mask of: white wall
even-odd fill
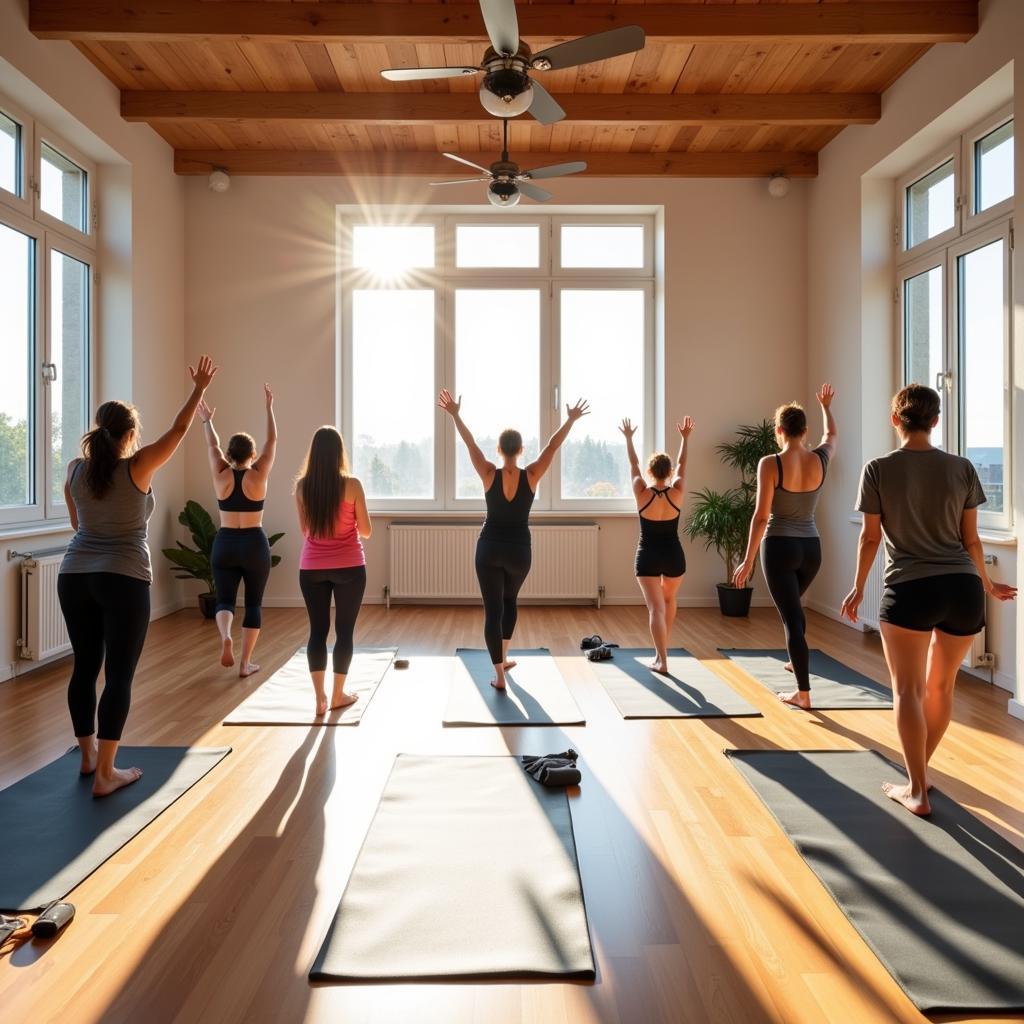
[[[1021,127],[1024,120],[1024,5],[1017,0],[982,0],[980,33],[969,43],[935,46],[884,94],[882,118],[877,125],[848,128],[820,154],[819,176],[808,187],[807,289],[810,380],[831,379],[840,391],[837,406],[843,430],[843,457],[837,459],[822,503],[820,520],[826,551],[823,568],[811,592],[812,604],[834,615],[853,578],[858,527],[850,521],[862,462],[895,446],[887,418],[887,401],[898,381],[892,305],[894,178],[1015,94],[1017,180],[1014,223],[1024,224]],[[1024,261],[1015,260],[1016,340],[1014,395],[1015,449],[1015,503],[1018,540],[1024,521]],[[1011,690],[1022,675],[1018,639],[1021,617],[1017,606],[989,603],[989,645],[997,657],[998,682]],[[999,559],[992,576],[1008,583],[1018,579],[1015,546],[988,546]],[[1010,62],[1014,62],[1017,83],[1014,91]]]
[[[276,548],[286,559],[273,573],[267,596],[270,603],[301,603],[297,582],[299,541],[290,484],[314,427],[334,420],[336,379],[334,207],[352,203],[426,203],[452,200],[420,183],[309,178],[235,178],[229,193],[212,194],[201,177],[187,185],[186,279],[188,355],[210,351],[223,368],[210,394],[222,436],[243,428],[261,437],[261,382],[274,382],[281,442],[265,519],[268,531],[285,530],[288,535]],[[665,208],[666,438],[674,438],[674,421],[687,412],[697,420],[689,466],[689,488],[731,485],[735,475],[719,465],[712,446],[729,437],[736,424],[769,416],[780,401],[810,398],[805,371],[805,189],[798,182],[784,201],[769,199],[764,181],[604,180],[568,179],[557,184],[559,204],[609,204],[640,201]],[[635,517],[601,517],[600,580],[610,601],[641,600],[631,571],[637,531]],[[689,571],[681,593],[682,603],[715,602],[714,587],[725,575],[717,556],[687,545]],[[375,517],[375,533],[368,546],[368,600],[380,600],[386,577],[386,518]],[[189,438],[186,492],[211,507],[214,499],[199,435]],[[375,389],[388,402],[387,381],[361,384]],[[595,409],[593,415],[617,418],[618,409]]]
[[[120,118],[118,90],[69,43],[39,41],[27,31],[27,4],[22,0],[0,2],[0,90],[98,163],[100,285],[97,297],[98,314],[94,405],[113,397],[135,401],[142,413],[145,433],[150,437],[168,425],[188,390],[184,358],[184,182],[173,175],[172,150],[147,126],[127,123]],[[181,606],[181,585],[159,565],[159,547],[170,545],[179,529],[175,521],[184,491],[184,460],[180,455],[156,478],[157,509],[150,526],[150,542],[158,569],[151,594],[155,617]],[[41,549],[68,541],[67,533],[0,538],[0,680],[19,669],[16,660],[19,610],[18,563],[7,561],[7,550]]]

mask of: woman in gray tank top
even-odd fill
[[[75,532],[63,561],[58,579],[58,595],[75,658],[68,690],[69,709],[80,750],[82,775],[94,775],[93,795],[104,796],[139,779],[140,768],[115,768],[115,757],[129,710],[134,672],[143,647],[149,623],[152,570],[147,537],[148,522],[155,505],[151,484],[156,472],[170,459],[186,434],[205,391],[217,370],[209,358],[202,356],[196,369],[189,368],[193,390],[168,431],[150,445],[138,447],[141,426],[135,406],[119,401],[107,401],[96,410],[95,427],[82,438],[83,457],[69,463],[64,489],[70,520]],[[96,685],[101,665],[106,677],[97,709]]]
[[[805,636],[806,622],[801,599],[821,566],[821,544],[815,520],[815,511],[835,449],[836,425],[830,409],[835,392],[826,382],[816,396],[822,411],[824,426],[822,439],[817,448],[808,449],[805,443],[808,426],[804,409],[795,403],[778,408],[774,421],[781,453],[763,458],[759,465],[755,513],[752,517],[746,554],[734,577],[735,586],[744,587],[751,574],[760,545],[765,580],[784,625],[788,658],[787,668],[795,674],[797,691],[777,694],[783,702],[810,711],[809,651]]]
[[[977,508],[987,501],[974,466],[968,459],[934,448],[930,438],[940,413],[940,395],[930,388],[912,383],[893,396],[890,419],[899,436],[900,448],[864,465],[856,507],[863,515],[855,582],[840,612],[856,624],[866,581],[883,537],[886,551],[884,590],[879,609],[880,631],[892,682],[894,711],[909,782],[883,784],[885,794],[919,816],[930,814],[928,765],[951,720],[957,672],[977,633],[985,626],[985,594],[1003,602],[1015,598],[1017,588],[990,580],[977,527]]]

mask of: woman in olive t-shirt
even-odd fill
[[[842,605],[842,614],[856,623],[865,583],[880,543],[884,537],[886,558],[883,595],[879,615],[883,646],[892,681],[896,722],[909,780],[907,784],[884,783],[883,791],[917,815],[929,815],[927,765],[950,722],[956,674],[975,636],[985,625],[985,594],[1004,601],[1015,598],[1016,588],[989,580],[977,528],[977,508],[987,500],[972,462],[931,446],[930,435],[939,417],[940,401],[937,391],[912,383],[893,398],[891,420],[900,437],[900,448],[864,465],[856,509],[863,514],[855,584]]]

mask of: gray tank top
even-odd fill
[[[819,536],[815,520],[815,512],[827,473],[829,458],[828,450],[822,445],[812,450],[822,461],[822,482],[815,490],[803,492],[787,491],[783,485],[783,469],[781,459],[777,454],[776,461],[778,477],[765,536],[815,538]]]
[[[151,558],[147,540],[148,523],[155,506],[154,492],[144,493],[136,487],[129,473],[130,460],[123,458],[115,470],[110,488],[100,499],[93,495],[85,481],[84,460],[73,469],[69,488],[78,514],[78,528],[67,550],[60,569],[60,573],[113,573],[152,582]]]

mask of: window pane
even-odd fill
[[[561,266],[567,268],[642,268],[644,264],[644,225],[633,225],[612,224],[608,225],[561,225]]]
[[[350,457],[354,473],[362,480],[368,498],[433,498],[434,408],[436,399],[434,373],[435,300],[433,289],[357,289],[352,292],[352,431]]]
[[[461,268],[535,268],[539,266],[540,230],[537,224],[521,225],[456,225],[456,265]]]
[[[34,320],[33,290],[34,286],[34,239],[0,224],[0,326],[0,364],[3,368],[0,378],[0,506],[24,506],[32,503],[32,441],[29,430],[32,408],[32,380]]]
[[[561,353],[561,396],[563,406],[582,396],[590,402],[593,415],[580,419],[562,449],[562,497],[567,498],[599,498],[628,497],[632,493],[623,440],[616,426],[626,416],[642,428],[634,440],[643,459],[647,442],[642,435],[644,416],[645,292],[639,289],[594,290],[564,289],[560,293]]]
[[[906,382],[924,384],[932,388],[936,387],[937,375],[945,369],[943,354],[943,273],[941,266],[935,268],[904,281],[904,336],[906,368]],[[942,419],[932,432],[932,443],[937,447],[944,447]],[[946,393],[939,391],[945,406]]]
[[[1013,122],[1010,121],[975,143],[975,211],[980,212],[1012,196],[1014,192]]]
[[[82,232],[87,232],[87,175],[84,170],[45,143],[41,144],[41,206],[43,211]]]
[[[1006,310],[1004,300],[1004,243],[1001,239],[959,258],[960,318],[960,340],[963,364],[963,413],[964,453],[976,467],[988,499],[985,511],[1004,512],[1004,447],[1005,427],[1004,386],[1004,347]]]
[[[20,178],[20,162],[21,126],[16,122],[0,111],[0,188],[16,195],[21,195]]]
[[[540,296],[539,289],[494,290],[488,289],[460,289],[455,292],[455,391],[463,396],[463,417],[473,430],[476,441],[488,458],[494,459],[499,433],[509,427],[519,430],[523,438],[524,454],[520,464],[525,465],[537,457],[539,446]],[[456,496],[460,498],[482,498],[481,481],[472,467],[464,445],[456,440]]]
[[[56,379],[50,384],[51,434],[51,502],[63,508],[63,488],[67,463],[79,455],[79,440],[87,425],[89,317],[89,266],[54,249],[51,253],[50,282],[50,321],[51,361],[56,365]]]
[[[907,210],[907,236],[906,247],[910,248],[953,227],[955,217],[954,194],[954,163],[951,159],[909,187],[906,192]]]
[[[433,267],[435,263],[434,244],[434,227],[430,225],[354,225],[352,237],[352,258],[354,267],[366,269],[383,279],[399,278],[408,269]]]

